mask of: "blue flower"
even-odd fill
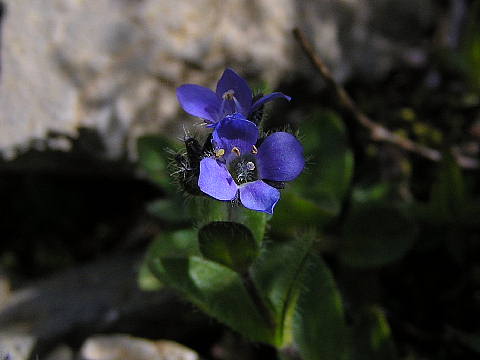
[[[259,132],[255,124],[247,120],[241,114],[234,114],[221,120],[213,133],[213,146],[214,152],[212,156],[203,158],[200,163],[200,171],[198,185],[201,191],[218,200],[229,201],[239,198],[241,202],[246,208],[271,214],[280,197],[280,193],[278,189],[268,184],[267,182],[285,182],[293,180],[302,172],[305,164],[302,145],[293,135],[285,132],[276,132],[268,136],[258,145]]]
[[[186,84],[179,87],[176,92],[178,100],[185,111],[190,114],[202,118],[210,126],[214,126],[227,115],[231,115],[235,113],[240,113],[246,118],[262,107],[267,102],[277,98],[284,98],[290,101],[290,97],[279,92],[272,93],[254,101],[253,93],[247,82],[231,69],[226,69],[217,84],[216,92],[202,86],[193,84]]]

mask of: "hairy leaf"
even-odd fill
[[[343,263],[353,267],[369,268],[383,266],[399,259],[404,256],[414,243],[417,233],[415,224],[410,217],[397,208],[380,203],[368,203],[354,206],[351,211],[346,220],[343,231],[343,236],[340,248],[340,258]]]
[[[202,253],[205,258],[221,264],[231,269],[240,273],[246,272],[258,255],[258,245],[253,236],[252,232],[244,225],[233,222],[218,221],[212,222],[206,225],[199,230],[199,246]]]
[[[303,360],[324,360],[348,359],[350,353],[342,301],[334,279],[329,269],[319,256],[310,255],[305,264],[305,274],[302,284],[302,290],[299,295],[293,319],[293,329],[294,339]]]
[[[273,344],[274,340],[273,330],[258,311],[244,287],[241,279],[237,273],[224,266],[202,258],[198,249],[196,236],[193,232],[189,234],[175,234],[156,241],[156,245],[152,255],[149,259],[150,270],[156,275],[163,284],[179,291],[190,301],[211,316],[224,323],[251,340]]]

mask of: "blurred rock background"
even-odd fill
[[[343,186],[327,169],[341,167],[342,156],[355,156],[354,180],[340,191],[358,198],[392,193],[402,204],[428,202],[438,165],[389,145],[373,143],[358,127],[343,135],[343,119],[325,109],[332,110],[332,98],[292,36],[292,29],[299,26],[363,110],[383,126],[440,151],[444,145],[460,148],[465,154],[478,159],[480,138],[479,58],[477,15],[469,17],[474,1],[467,0],[0,0],[0,359],[92,360],[123,356],[122,360],[135,359],[134,352],[164,360],[161,339],[172,339],[196,350],[202,356],[220,360],[269,359],[276,358],[271,348],[252,345],[202,314],[167,290],[147,293],[139,288],[137,276],[144,253],[154,235],[192,225],[186,221],[183,203],[161,202],[168,197],[168,188],[158,183],[169,181],[166,170],[160,174],[155,153],[144,161],[160,181],[136,164],[136,141],[143,134],[166,134],[172,138],[183,133],[182,125],[192,126],[198,120],[184,113],[176,101],[175,88],[184,83],[202,84],[213,89],[225,67],[233,68],[253,85],[283,91],[294,98],[288,107],[280,102],[272,108],[282,121],[299,122],[305,134],[326,134],[327,141],[320,144],[316,135],[305,137],[304,145],[317,150],[310,174],[328,192]],[[454,234],[445,243],[463,248],[452,251],[438,245],[449,223],[433,219],[435,235],[422,235],[431,240],[424,248],[390,267],[359,272],[355,269],[340,287],[355,283],[366,274],[351,300],[369,296],[370,278],[380,274],[391,288],[378,286],[387,293],[385,302],[381,302],[406,359],[447,358],[452,354],[477,353],[480,334],[475,327],[479,292],[478,223],[474,214],[465,235]],[[350,198],[338,199],[338,213],[325,238],[334,243],[347,214]],[[472,195],[465,196],[478,200],[478,170],[472,170],[466,180]],[[342,124],[342,137],[328,136],[328,121]],[[279,210],[275,226],[292,216]],[[304,221],[317,221],[313,213],[308,219],[299,212],[299,227]],[[435,278],[439,284],[436,290],[423,286]],[[164,149],[152,137],[144,145]],[[442,303],[436,307],[424,301],[425,297]],[[405,313],[414,313],[409,323],[402,322]],[[463,300],[452,289],[458,283]],[[411,295],[412,284],[418,286],[416,297]],[[452,253],[461,259],[458,264],[449,258]],[[432,268],[424,259],[438,259]],[[184,359],[196,358],[188,349]],[[477,331],[479,335],[470,341],[470,332]],[[468,263],[458,253],[473,257]],[[466,318],[453,326],[448,321]],[[303,180],[310,189],[311,177]],[[452,186],[447,181],[444,187],[447,192]],[[425,281],[417,274],[426,272]]]
[[[132,153],[134,139],[144,133],[165,129],[172,121],[191,122],[192,118],[179,111],[174,88],[184,83],[197,83],[212,87],[225,67],[231,67],[250,79],[265,80],[273,88],[302,76],[315,76],[310,66],[300,66],[307,62],[291,36],[292,27],[299,26],[307,32],[319,52],[333,68],[338,79],[343,80],[353,73],[373,79],[383,75],[397,62],[421,62],[437,15],[446,11],[427,0],[323,0],[319,1],[295,0],[170,0],[48,0],[3,0],[0,100],[0,150],[8,157],[15,157],[15,148],[28,146],[31,139],[44,139],[50,131],[75,136],[80,127],[94,127],[105,141],[107,156],[118,157],[127,145]],[[67,149],[71,146],[69,139],[49,140],[48,146]]]

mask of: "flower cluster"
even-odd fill
[[[279,189],[283,188],[285,182],[294,180],[302,171],[305,164],[302,145],[292,134],[285,132],[275,132],[266,137],[261,136],[258,126],[261,120],[265,103],[277,98],[291,99],[290,97],[278,92],[254,97],[251,89],[245,81],[231,69],[226,69],[217,85],[216,92],[202,86],[191,84],[182,85],[177,90],[177,97],[182,107],[187,113],[202,118],[207,126],[214,129],[203,147],[194,139],[189,137],[185,140],[188,155],[182,159],[191,174],[188,187],[193,187],[200,192],[222,201],[240,201],[246,208],[271,214],[280,197]]]

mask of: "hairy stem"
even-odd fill
[[[271,311],[265,302],[258,289],[249,271],[245,271],[247,272],[240,273],[241,280],[247,292],[248,293],[257,309],[268,325],[273,329],[275,328],[275,323],[273,315]],[[238,221],[240,208],[227,202],[227,207],[228,221],[234,222]]]
[[[236,222],[237,218],[238,218],[237,209],[235,205],[230,202],[226,202],[228,218],[228,221]]]
[[[273,329],[275,328],[275,322],[271,310],[267,306],[259,292],[256,286],[250,273],[248,271],[241,274],[241,278],[244,285],[253,302],[264,319],[269,326]]]

